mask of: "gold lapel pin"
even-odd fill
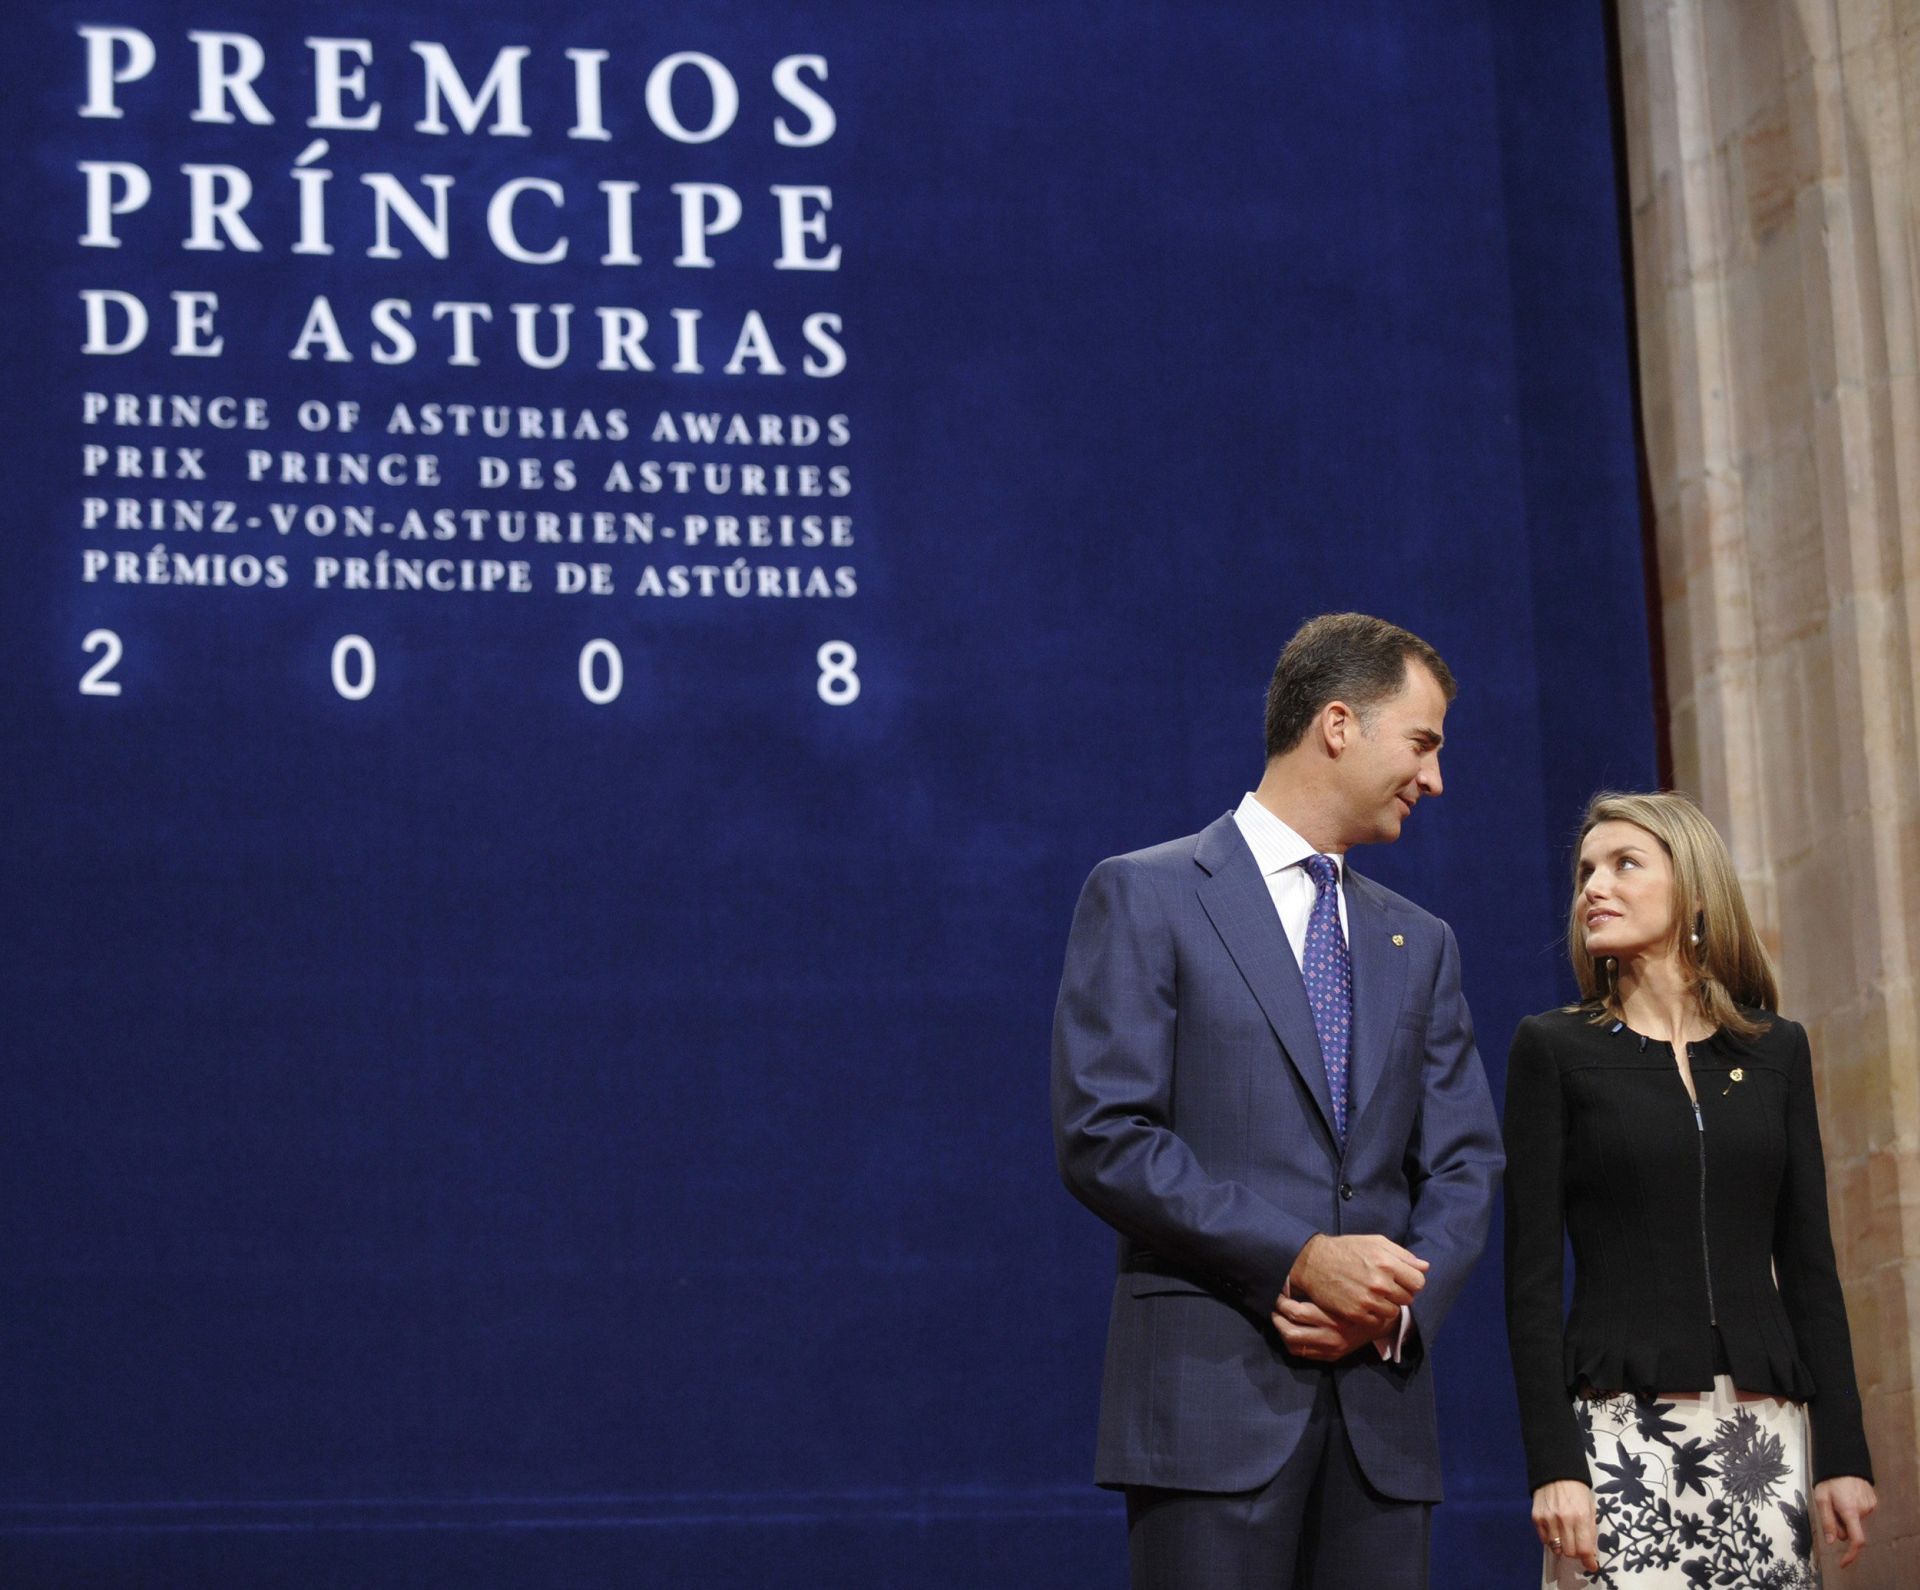
[[[1405,943],[1404,935],[1399,934],[1393,934],[1391,941],[1396,947],[1403,947]]]
[[[1736,1067],[1731,1070],[1729,1083],[1727,1088],[1723,1090],[1723,1097],[1732,1091],[1732,1086],[1744,1080],[1744,1068]]]

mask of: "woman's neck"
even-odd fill
[[[1660,954],[1621,960],[1618,967],[1616,984],[1620,1007],[1629,1026],[1639,1033],[1668,1042],[1677,1048],[1707,1038],[1715,1029],[1702,1010],[1699,998],[1672,950]]]

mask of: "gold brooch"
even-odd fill
[[[1400,934],[1394,934],[1391,941],[1397,947],[1403,947],[1405,942],[1404,936]]]
[[[1727,1088],[1723,1090],[1723,1097],[1730,1093],[1733,1085],[1742,1082],[1745,1074],[1743,1068],[1735,1066],[1730,1073],[1730,1080]]]

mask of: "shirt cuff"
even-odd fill
[[[1400,1318],[1396,1329],[1377,1339],[1373,1344],[1382,1359],[1387,1362],[1397,1364],[1401,1362],[1403,1349],[1411,1326],[1412,1318],[1409,1306],[1401,1305]]]

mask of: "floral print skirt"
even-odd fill
[[[1748,1590],[1818,1590],[1820,1575],[1813,1554],[1808,1424],[1803,1404],[1736,1393],[1731,1378],[1722,1375],[1711,1392],[1679,1393],[1642,1401],[1631,1394],[1577,1399],[1574,1409],[1582,1430],[1596,1502],[1600,1571],[1590,1577],[1577,1562],[1544,1552],[1542,1590],[1705,1590],[1722,1585]]]

